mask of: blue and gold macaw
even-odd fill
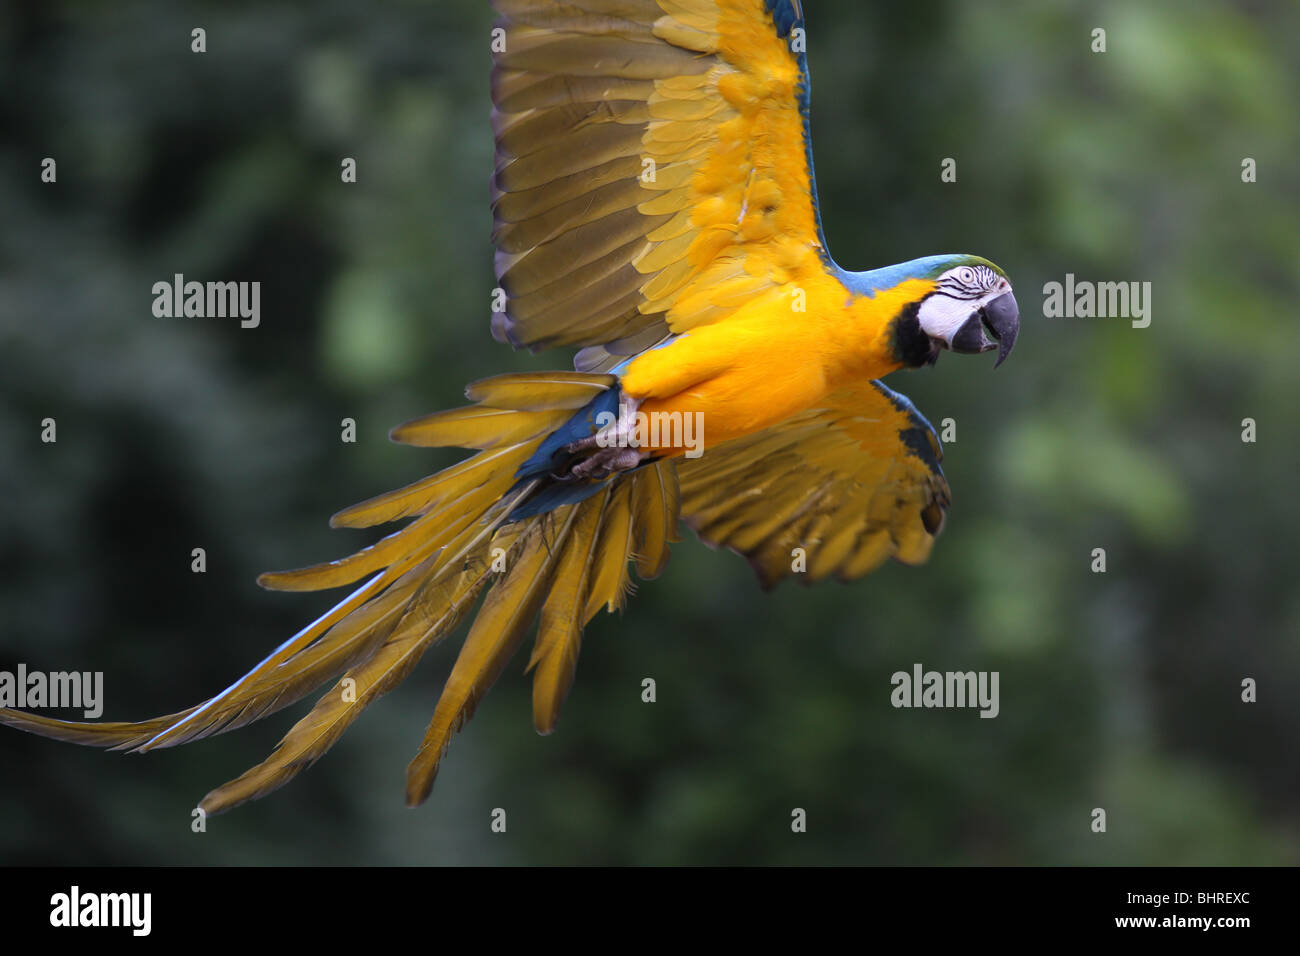
[[[366,582],[219,695],[188,710],[137,723],[64,722],[6,709],[0,720],[25,730],[89,745],[147,750],[181,744],[256,721],[344,675],[263,763],[209,794],[200,806],[213,813],[267,794],[319,758],[369,703],[398,684],[431,646],[451,632],[485,592],[418,752],[408,769],[407,801],[418,805],[428,796],[445,748],[538,622],[530,660],[535,728],[550,734],[574,677],[584,627],[600,609],[622,607],[632,562],[643,579],[660,574],[681,521],[708,543],[744,554],[766,588],[797,571],[804,581],[858,578],[890,557],[912,564],[926,560],[949,503],[937,436],[908,400],[877,381],[897,369],[933,364],[941,350],[1010,353],[1019,328],[1016,303],[1003,270],[974,255],[938,255],[866,272],[846,272],[831,260],[820,228],[809,141],[809,84],[799,0],[495,0],[500,17],[492,81],[497,162],[494,183],[496,268],[506,305],[493,322],[494,335],[518,348],[579,347],[575,370],[504,375],[469,385],[470,406],[408,422],[391,433],[397,442],[478,450],[458,465],[335,514],[333,526],[366,527],[411,518],[402,529],[353,555],[324,565],[261,576],[263,587],[304,592]],[[703,422],[703,455],[689,458],[682,428],[637,443],[626,425],[639,420]]]

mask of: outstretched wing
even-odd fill
[[[707,543],[729,547],[748,558],[766,589],[799,569],[806,584],[832,575],[844,581],[862,576],[891,556],[911,565],[926,560],[950,502],[949,489],[940,466],[942,449],[933,429],[906,398],[876,381],[836,394],[825,407],[800,414],[775,427],[707,449],[700,459],[678,459],[683,520]]]
[[[803,48],[802,14],[798,0],[494,0],[501,17],[494,40],[493,94],[497,157],[494,185],[496,271],[508,299],[492,325],[496,338],[533,349],[559,345],[608,347],[587,353],[582,368],[596,367],[611,355],[632,355],[675,331],[718,320],[768,287],[804,280],[827,268],[808,142],[808,77]]]

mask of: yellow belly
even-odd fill
[[[696,435],[702,434],[706,447],[761,430],[820,402],[828,389],[819,355],[800,348],[790,335],[787,316],[756,316],[750,321],[697,327],[670,345],[639,356],[622,375],[624,393],[640,401],[639,410],[647,416],[659,415],[665,424],[691,415]],[[682,443],[660,428],[657,440],[647,446],[666,454],[681,454]],[[784,348],[777,336],[782,319],[784,323]]]

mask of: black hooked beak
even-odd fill
[[[1018,335],[1019,323],[1018,305],[1012,292],[1007,292],[995,298],[974,314],[959,328],[949,344],[954,353],[978,353],[998,348],[999,355],[994,368],[1000,365],[1011,353]]]

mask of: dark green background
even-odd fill
[[[1292,2],[805,2],[814,80],[814,133],[825,229],[840,264],[858,270],[936,252],[978,252],[1009,271],[1023,307],[1022,339],[1008,365],[946,355],[935,369],[891,378],[933,422],[958,421],[945,463],[955,499],[947,527],[927,567],[889,566],[859,583],[760,592],[743,561],[688,540],[622,617],[602,617],[589,630],[575,690],[553,738],[534,735],[521,655],[453,747],[430,803],[414,813],[402,807],[403,776],[456,650],[450,640],[290,787],[191,833],[189,811],[206,791],[262,759],[307,703],[236,734],[144,757],[104,754],[0,730],[0,861],[11,863],[1293,863],[1300,859],[1296,693],[1300,685],[1296,420],[1300,8]],[[571,356],[513,354],[490,340],[488,2],[174,3],[11,3],[0,16],[0,667],[104,670],[108,719],[134,719],[182,708],[221,689],[328,605],[333,596],[269,594],[253,586],[255,573],[343,555],[374,536],[326,529],[333,510],[424,474],[450,457],[387,442],[392,424],[460,401],[462,383],[502,370],[564,367]],[[891,709],[889,675],[916,662],[942,670],[1000,670],[1002,715]],[[174,275],[262,282],[262,324],[152,317],[150,286]],[[1042,286],[1070,272],[1082,279],[1151,281],[1153,322],[1042,317]],[[357,157],[359,183],[339,183],[341,157]],[[42,157],[58,159],[58,185],[38,182]],[[192,547],[208,549],[208,574],[189,573]],[[189,52],[191,27],[207,28],[208,53]],[[508,833],[488,832],[493,807],[508,809]],[[58,444],[38,440],[43,417],[58,419]],[[1240,702],[1242,678],[1259,680],[1259,703]],[[356,418],[360,441],[340,443],[341,418]],[[940,183],[942,158],[958,159],[958,183]],[[1093,807],[1109,811],[1108,833],[1089,831]],[[808,833],[790,833],[793,807],[807,809]],[[1108,30],[1108,52],[1090,52],[1092,28]],[[1240,181],[1245,156],[1258,160],[1258,184]],[[1258,443],[1241,442],[1242,418],[1258,420]],[[658,681],[658,704],[640,702],[645,676]],[[1107,549],[1108,573],[1090,573],[1095,547]]]

